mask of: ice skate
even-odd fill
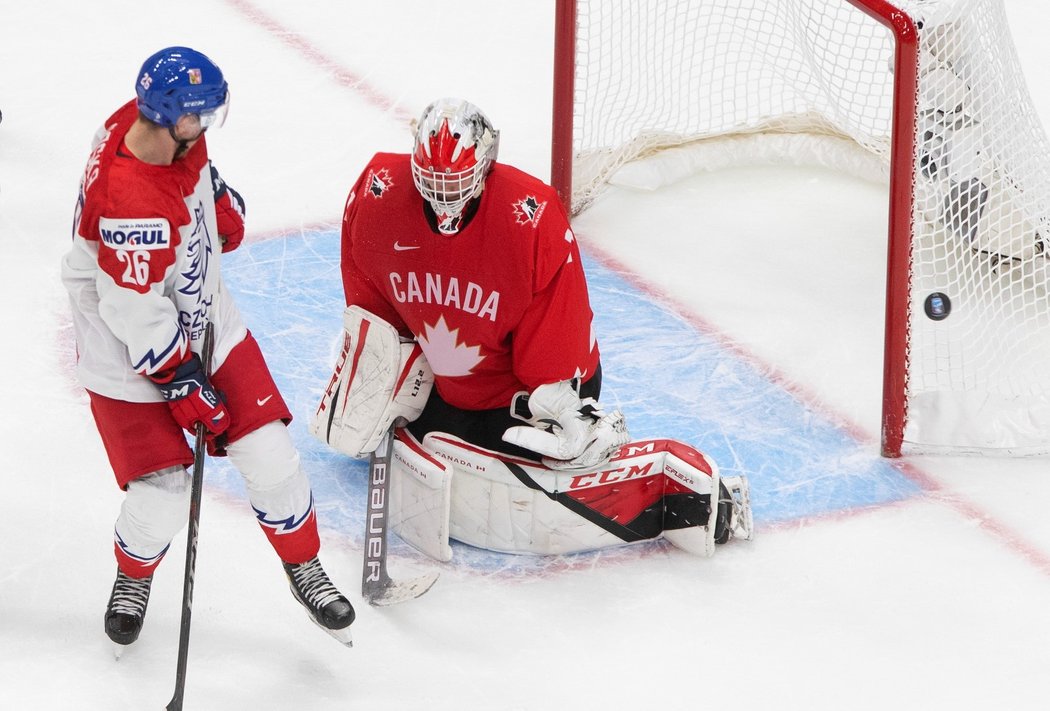
[[[291,590],[294,596],[308,611],[311,620],[339,642],[347,646],[353,646],[349,627],[356,617],[353,606],[335,587],[322,567],[318,558],[314,557],[310,561],[300,564],[284,563],[284,568],[289,580]]]
[[[724,544],[735,538],[751,539],[753,535],[753,521],[749,497],[749,486],[746,476],[736,476],[722,477],[719,486],[719,498],[717,512],[715,544]]]
[[[151,588],[152,576],[140,579],[128,577],[122,572],[118,570],[105,615],[105,630],[108,637],[118,646],[114,652],[118,658],[125,647],[136,641],[142,628]]]

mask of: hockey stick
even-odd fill
[[[410,580],[396,581],[389,577],[386,566],[387,540],[387,520],[389,492],[389,473],[393,450],[394,435],[392,426],[384,436],[376,450],[370,455],[364,555],[362,578],[362,596],[371,604],[377,606],[387,606],[417,598],[430,589],[438,579],[438,573],[430,573]]]
[[[182,711],[186,678],[193,589],[200,514],[200,506],[203,484],[203,469],[206,440],[204,423],[199,421],[196,425],[188,527],[184,578],[183,599],[175,690],[172,698],[166,706],[167,711]],[[210,375],[210,369],[213,346],[213,324],[208,322],[205,329],[202,357],[204,372]]]

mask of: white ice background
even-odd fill
[[[361,466],[310,443],[305,428],[337,335],[339,280],[332,239],[348,188],[375,150],[408,151],[408,121],[433,97],[461,94],[483,107],[502,131],[501,158],[546,179],[549,173],[553,1],[280,2],[276,0],[0,2],[0,379],[0,430],[5,458],[0,517],[0,709],[160,710],[174,687],[185,547],[180,533],[157,574],[144,632],[117,662],[101,620],[115,571],[110,533],[121,500],[73,370],[74,350],[58,262],[68,246],[76,189],[94,129],[130,96],[140,62],[159,47],[185,43],[214,57],[231,83],[233,99],[228,124],[208,135],[213,160],[248,202],[248,239],[224,266],[298,418],[293,428],[317,490],[326,568],[358,607],[354,649],[344,649],[307,622],[227,465],[209,459],[201,520],[186,709],[769,709],[1042,709],[1050,692],[1050,477],[1045,459],[911,457],[892,464],[879,458],[886,188],[814,169],[746,169],[698,176],[650,195],[613,190],[575,222],[595,294],[610,400],[623,408],[636,434],[679,436],[715,454],[723,468],[751,475],[759,529],[754,542],[729,544],[707,561],[659,543],[566,558],[526,559],[458,548],[452,565],[441,566],[394,545],[392,574],[440,570],[439,584],[419,600],[393,608],[372,609],[359,598],[363,496]],[[1007,0],[1007,12],[1038,111],[1050,121],[1045,32],[1050,13],[1039,0]]]

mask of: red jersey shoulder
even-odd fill
[[[562,210],[555,191],[544,182],[512,166],[496,163],[486,180],[485,190],[489,192],[488,199],[492,200],[497,209],[505,213],[508,223],[530,229],[551,228],[561,232],[568,223]]]
[[[148,171],[141,170],[143,165],[133,158],[117,157],[107,177],[105,203],[98,206],[103,217],[124,218],[162,218],[170,222],[173,229],[189,223],[190,216],[183,198],[180,183],[178,179],[158,180]]]
[[[81,187],[84,203],[78,226],[81,236],[93,240],[98,240],[98,220],[101,215],[110,211],[112,203],[110,186],[120,181],[110,181],[114,171],[117,151],[137,114],[137,110],[133,113],[131,103],[125,105],[108,117],[95,136],[91,152],[87,161],[81,183]]]
[[[97,142],[88,160],[83,181],[85,203],[79,226],[80,234],[87,239],[98,240],[113,248],[161,249],[171,246],[175,230],[190,220],[183,197],[184,193],[193,188],[207,159],[206,147],[202,139],[181,162],[173,166],[154,166],[138,161],[124,143],[125,136],[139,114],[133,101],[120,108],[104,124],[97,137]]]
[[[502,231],[509,237],[529,241],[534,266],[534,288],[538,290],[546,286],[564,264],[578,262],[578,252],[568,218],[555,190],[537,178],[511,166],[496,163],[486,182],[483,200],[489,201],[489,209],[495,212],[488,218],[501,225]]]
[[[400,192],[407,188],[414,190],[408,158],[408,154],[377,153],[372,159],[362,174],[358,184],[361,197],[377,200],[383,200],[396,192]]]
[[[406,187],[414,191],[407,154],[376,153],[359,176],[349,194],[344,209],[344,223],[350,220],[366,204],[381,209],[389,207],[390,203],[404,199]]]

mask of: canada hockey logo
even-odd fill
[[[368,187],[369,192],[376,198],[382,198],[386,191],[390,189],[394,185],[387,169],[382,168],[378,170],[371,172],[367,179]]]
[[[436,216],[438,229],[441,234],[448,235],[454,235],[459,231],[462,215],[453,215],[446,213],[441,213]]]
[[[528,196],[514,204],[514,211],[516,218],[517,224],[530,224],[534,227],[537,225],[547,204],[546,201],[540,203],[535,196]]]

